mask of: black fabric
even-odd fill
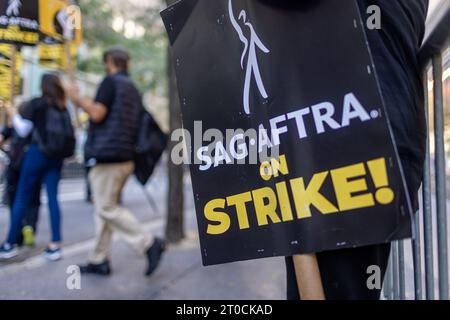
[[[115,94],[116,94],[115,81],[113,76],[108,76],[103,80],[98,89],[95,101],[102,104],[109,110],[112,106],[114,102]]]
[[[402,159],[401,161],[405,177],[405,181],[407,185],[408,191],[411,201],[413,212],[416,213],[419,209],[419,196],[418,192],[422,183],[422,177],[423,165],[418,163],[415,161],[411,161],[408,159]]]
[[[418,57],[419,50],[423,41],[428,4],[428,0],[358,0],[363,17],[367,17],[366,10],[369,5],[378,5],[381,9],[381,30],[366,30],[366,32],[378,75],[382,93],[393,130],[394,135],[400,157],[408,160],[412,163],[417,175],[421,176],[425,153],[426,133],[424,102],[424,91],[421,72]]]
[[[0,133],[4,140],[8,140],[12,137],[14,129],[9,127],[5,127],[1,132],[2,133]]]
[[[12,206],[14,202],[16,196],[17,186],[19,181],[20,175],[20,169],[15,162],[11,162],[8,167],[6,173],[6,178],[5,199],[10,209],[10,213],[12,218]],[[27,226],[31,226],[36,234],[37,232],[37,225],[39,217],[39,210],[41,203],[40,201],[41,191],[40,187],[32,196],[31,202],[28,205],[24,219],[22,223],[22,227]],[[23,237],[20,232],[17,239],[17,244],[21,245],[23,242]]]
[[[366,272],[369,266],[376,266],[380,267],[381,273],[383,279],[387,268],[390,251],[390,244],[384,244],[351,249],[336,250],[318,253],[317,257],[326,299],[329,300],[379,300],[381,292],[381,290],[377,289],[370,290],[367,285],[367,281],[370,275]],[[293,260],[290,256],[286,258],[287,284],[287,300],[301,300],[297,284]]]
[[[34,125],[32,136],[32,143],[37,144],[40,150],[48,157],[54,159],[63,159],[73,156],[76,142],[74,130],[71,120],[71,116],[66,108],[62,109],[48,102],[47,98],[43,97],[31,101],[23,111],[24,117],[32,121]]]
[[[390,120],[408,188],[414,211],[418,211],[418,191],[422,182],[423,166],[425,154],[426,131],[424,105],[424,92],[418,58],[418,54],[423,38],[425,29],[424,25],[428,6],[428,0],[358,0],[362,16],[367,17],[366,9],[371,5],[378,5],[381,9],[381,15],[382,23],[381,30],[367,30],[367,35],[379,80],[382,93]],[[367,268],[372,265],[378,265],[381,269],[384,276],[389,256],[390,248],[389,244],[318,253],[317,255],[326,297],[331,300],[348,300],[355,299],[374,300],[379,299],[381,290],[368,290],[366,283],[368,276],[366,272]],[[286,257],[287,277],[287,293],[288,299],[300,299],[292,259]]]
[[[5,141],[10,139],[10,146],[8,151],[9,163],[5,174],[6,184],[4,198],[4,204],[9,205],[11,216],[12,214],[12,206],[15,199],[18,181],[20,176],[20,172],[26,147],[27,147],[30,141],[30,137],[25,138],[21,138],[13,128],[6,127],[1,134]],[[31,226],[36,234],[37,230],[37,224],[39,216],[40,198],[41,191],[40,189],[34,194],[33,194],[31,202],[26,211],[25,217],[21,226]],[[23,241],[23,236],[19,233],[17,240],[17,244],[22,245]]]
[[[8,151],[8,155],[10,162],[9,166],[16,170],[20,170],[22,163],[24,155],[24,150],[31,140],[31,137],[21,138],[13,128],[5,128],[2,133],[5,141],[10,140],[9,148]]]
[[[134,173],[138,181],[143,185],[147,183],[152,174],[157,163],[160,159],[167,146],[168,141],[168,137],[161,129],[150,113],[143,109],[142,109],[139,117],[140,121],[137,140],[135,156],[134,160],[135,166],[135,171]]]
[[[93,159],[98,163],[117,163],[130,161],[134,160],[134,155],[136,143],[138,124],[138,116],[143,107],[140,93],[128,75],[123,73],[119,73],[108,77],[108,78],[114,82],[113,89],[114,99],[108,110],[107,116],[103,122],[99,123],[90,122],[87,141],[85,147],[85,156],[88,163]],[[104,86],[103,91],[107,85]]]
[[[44,132],[45,130],[46,123],[45,110],[48,105],[43,97],[39,97],[34,99],[23,105],[21,109],[19,110],[20,114],[23,118],[32,122],[34,127],[32,131]],[[31,138],[31,143],[39,144],[35,136]]]

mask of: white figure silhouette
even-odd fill
[[[247,62],[245,79],[243,101],[245,113],[250,115],[250,88],[252,75],[254,75],[261,96],[265,99],[267,99],[268,95],[264,86],[258,64],[256,48],[257,48],[266,53],[270,52],[262,42],[256,33],[251,23],[247,21],[247,14],[243,9],[239,15],[238,20],[242,20],[245,26],[249,27],[250,33],[250,41],[246,38],[233,13],[232,0],[229,0],[229,13],[231,22],[239,37],[239,38],[244,45],[244,49],[241,58],[241,67],[244,71],[244,61],[247,54]]]
[[[62,31],[63,38],[66,40],[73,40],[73,31],[74,29],[72,25],[70,17],[67,11],[68,10],[61,10],[57,13],[56,17],[63,30]]]
[[[6,12],[6,15],[11,16],[13,15],[18,16],[20,12],[20,8],[22,5],[21,0],[9,0],[8,5]]]

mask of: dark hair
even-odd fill
[[[110,58],[111,58],[115,66],[122,72],[128,72],[130,57],[129,53],[126,50],[119,46],[115,46],[105,51],[103,55],[103,62],[106,63],[109,57]]]
[[[59,76],[55,74],[43,74],[41,81],[41,86],[42,96],[47,99],[49,103],[58,107],[62,109],[66,108],[66,94],[61,80]]]

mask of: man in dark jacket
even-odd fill
[[[381,10],[381,29],[366,30],[367,35],[377,71],[382,93],[390,120],[414,210],[418,211],[418,191],[421,185],[425,152],[426,133],[423,88],[418,59],[419,50],[423,40],[425,29],[425,22],[428,6],[428,0],[358,0],[362,17],[367,17],[367,8],[372,5],[377,5]],[[331,251],[317,254],[318,261],[325,293],[327,299],[379,299],[381,290],[370,290],[366,285],[368,276],[366,272],[369,266],[375,265],[380,267],[384,276],[387,266],[390,249],[390,245],[377,245],[362,248]],[[291,258],[287,258],[288,299],[300,299],[295,275],[294,265]]]
[[[120,48],[113,48],[104,53],[104,60],[107,76],[100,85],[95,101],[79,96],[77,87],[72,87],[69,91],[70,97],[74,103],[83,109],[91,118],[85,150],[85,156],[87,164],[90,168],[89,179],[92,189],[96,212],[97,230],[96,245],[90,257],[88,265],[81,267],[81,272],[103,275],[109,275],[111,271],[109,263],[111,242],[113,233],[117,233],[138,252],[147,256],[148,264],[146,275],[152,274],[159,262],[164,249],[164,240],[145,234],[139,222],[131,212],[120,206],[119,201],[122,190],[128,178],[133,172],[139,113],[143,107],[140,94],[128,74],[128,67],[130,58],[127,52]]]

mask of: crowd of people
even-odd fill
[[[85,149],[85,161],[89,172],[88,179],[95,205],[96,237],[95,245],[86,264],[80,266],[81,272],[107,276],[111,273],[110,260],[110,250],[113,233],[117,233],[134,249],[140,254],[147,257],[148,265],[145,274],[150,276],[158,265],[165,248],[164,240],[145,233],[135,216],[120,204],[120,197],[125,184],[134,171],[135,146],[138,138],[139,116],[144,108],[140,94],[128,73],[130,57],[125,49],[118,47],[114,47],[104,53],[104,62],[107,75],[101,84],[94,100],[81,96],[75,83],[65,87],[57,74],[45,74],[41,81],[41,96],[24,103],[18,108],[8,107],[9,126],[3,130],[0,137],[2,144],[9,140],[9,154],[10,162],[6,175],[7,184],[6,199],[10,207],[11,218],[7,237],[0,248],[0,260],[7,260],[19,256],[21,245],[34,246],[34,236],[36,232],[42,184],[46,188],[51,225],[51,238],[43,256],[51,261],[59,261],[62,257],[61,209],[58,200],[58,189],[64,159],[73,156],[76,144],[73,123],[67,105],[68,99],[89,115],[90,122]]]

